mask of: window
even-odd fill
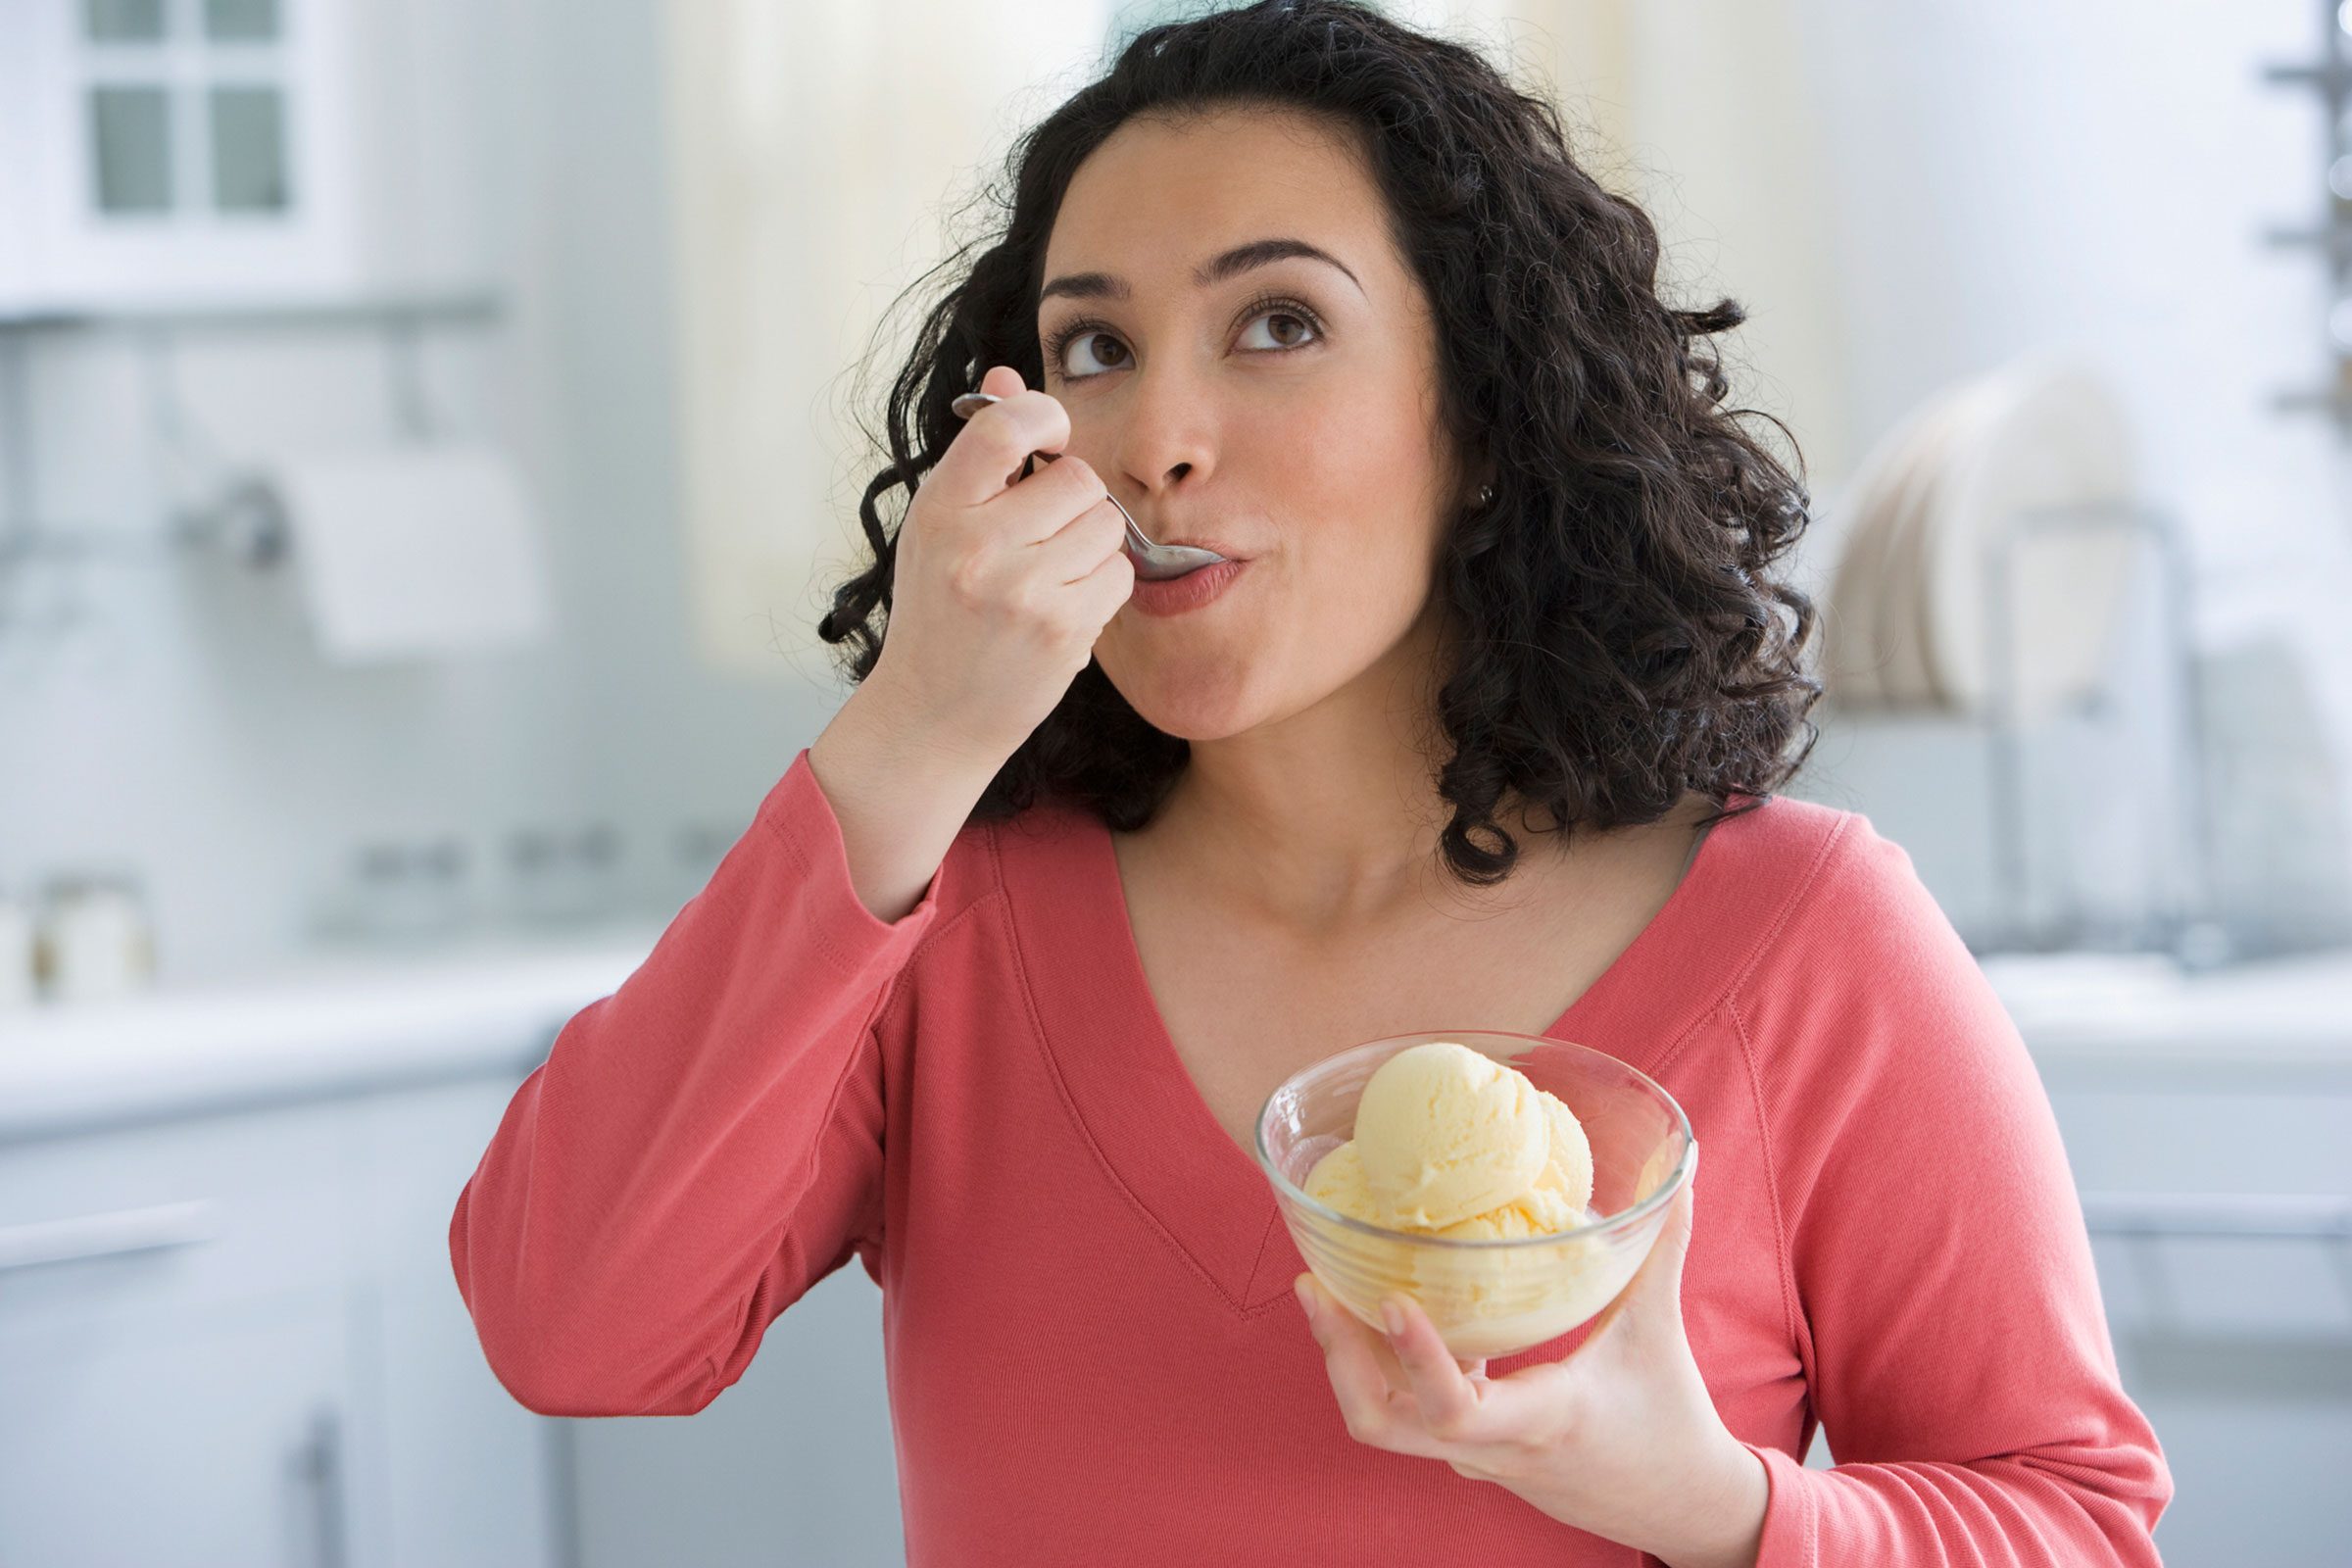
[[[89,209],[101,220],[241,222],[290,214],[299,194],[294,188],[286,18],[281,0],[78,0],[80,75],[89,152]]]
[[[161,85],[98,85],[89,92],[96,206],[106,213],[143,213],[167,211],[173,205],[169,94]]]

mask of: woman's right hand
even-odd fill
[[[1096,470],[1075,456],[1061,456],[1022,479],[1019,472],[1032,452],[1059,453],[1070,437],[1065,408],[1043,390],[1025,390],[1017,369],[1000,365],[989,369],[978,388],[1004,400],[975,413],[919,486],[898,537],[890,612],[882,650],[864,684],[887,694],[894,708],[941,745],[994,771],[1044,721],[1087,663],[1100,633],[1131,594],[1136,574],[1124,548],[1124,522]]]

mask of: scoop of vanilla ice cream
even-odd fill
[[[1583,1128],[1568,1106],[1548,1092],[1539,1091],[1548,1132],[1550,1153],[1537,1181],[1526,1193],[1504,1204],[1438,1229],[1436,1235],[1458,1239],[1513,1239],[1559,1234],[1587,1223],[1592,1184],[1592,1153]]]
[[[1538,1181],[1538,1189],[1557,1192],[1570,1209],[1581,1219],[1592,1200],[1594,1180],[1593,1156],[1585,1129],[1570,1107],[1549,1092],[1539,1090],[1549,1135],[1547,1162]]]
[[[1519,1198],[1485,1212],[1434,1230],[1431,1234],[1448,1239],[1496,1240],[1557,1235],[1586,1223],[1586,1213],[1557,1191],[1540,1184]]]
[[[1570,1107],[1547,1092],[1537,1090],[1547,1141],[1546,1158],[1534,1183],[1516,1198],[1440,1227],[1401,1221],[1372,1188],[1355,1140],[1337,1145],[1317,1160],[1302,1186],[1309,1196],[1344,1214],[1373,1224],[1458,1239],[1510,1239],[1556,1234],[1586,1224],[1592,1188],[1592,1159],[1588,1138]]]
[[[1335,1146],[1315,1162],[1302,1185],[1306,1194],[1347,1216],[1374,1224],[1387,1224],[1382,1207],[1372,1196],[1352,1139]]]
[[[1516,1200],[1537,1184],[1550,1159],[1551,1137],[1541,1092],[1520,1072],[1458,1043],[1439,1041],[1413,1046],[1389,1057],[1367,1080],[1357,1102],[1353,1141],[1370,1195],[1387,1213],[1383,1223],[1431,1231],[1479,1215]]]
[[[1351,1237],[1333,1251],[1346,1255],[1339,1292],[1363,1298],[1349,1308],[1370,1325],[1378,1295],[1400,1289],[1420,1300],[1457,1355],[1497,1354],[1549,1339],[1588,1319],[1622,1288],[1640,1256],[1592,1234],[1565,1235],[1592,1222],[1593,1160],[1589,1139],[1571,1107],[1506,1064],[1450,1042],[1416,1064],[1419,1083],[1398,1072],[1387,1087],[1418,1090],[1437,1131],[1428,1134],[1426,1152],[1438,1152],[1446,1111],[1465,1116],[1485,1107],[1508,1130],[1522,1099],[1492,1080],[1504,1077],[1524,1086],[1535,1107],[1537,1160],[1507,1136],[1458,1138],[1453,1148],[1489,1148],[1510,1162],[1487,1190],[1500,1191],[1531,1163],[1535,1174],[1523,1189],[1485,1208],[1434,1225],[1397,1210],[1374,1181],[1367,1154],[1380,1145],[1366,1110],[1382,1071],[1427,1045],[1397,1054],[1373,1075],[1358,1102],[1354,1136],[1320,1154],[1301,1186],[1309,1197],[1344,1215],[1399,1234],[1393,1238]],[[1411,1235],[1474,1241],[1527,1241],[1526,1249],[1434,1248],[1412,1244]],[[1391,1106],[1392,1123],[1415,1137],[1413,1119]],[[1476,1056],[1476,1063],[1461,1063],[1451,1052]]]
[[[1571,1203],[1562,1193],[1543,1179],[1518,1199],[1441,1228],[1399,1227],[1370,1189],[1353,1141],[1337,1146],[1316,1161],[1302,1186],[1310,1197],[1350,1217],[1393,1229],[1407,1228],[1442,1237],[1472,1239],[1501,1239],[1555,1234],[1585,1222],[1582,1207]]]

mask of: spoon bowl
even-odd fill
[[[1107,497],[1124,518],[1126,536],[1125,549],[1141,580],[1163,580],[1178,577],[1204,566],[1219,564],[1227,559],[1212,551],[1197,547],[1156,545],[1150,541],[1114,494]],[[974,391],[956,397],[950,407],[958,417],[967,420],[981,409],[1002,400],[998,395]],[[1060,454],[1036,452],[1023,466],[1024,478],[1035,461],[1054,462]]]

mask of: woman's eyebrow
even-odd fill
[[[1241,245],[1219,254],[1193,270],[1195,284],[1204,289],[1242,272],[1285,259],[1298,258],[1321,262],[1339,270],[1363,293],[1362,285],[1349,269],[1322,249],[1296,238],[1265,238]],[[1125,280],[1104,272],[1096,271],[1062,275],[1046,283],[1039,292],[1039,303],[1058,295],[1079,299],[1108,298],[1125,302],[1132,292]]]

